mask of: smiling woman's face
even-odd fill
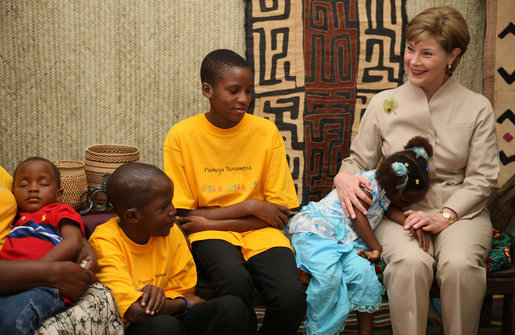
[[[442,86],[449,77],[446,71],[447,66],[453,62],[455,58],[459,53],[459,49],[455,49],[452,53],[448,54],[434,38],[430,37],[416,42],[412,40],[407,42],[404,57],[404,61],[410,82],[414,85],[423,89],[429,99],[433,96],[436,91]]]

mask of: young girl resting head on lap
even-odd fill
[[[428,160],[432,155],[432,146],[425,137],[414,137],[408,141],[403,150],[383,159],[376,170],[362,172],[358,174],[371,181],[372,191],[365,190],[374,203],[369,207],[363,202],[368,211],[366,216],[356,210],[356,219],[346,217],[336,191],[332,191],[319,202],[311,202],[291,219],[286,229],[291,236],[292,245],[295,251],[298,268],[311,276],[307,291],[306,333],[311,334],[336,334],[343,331],[348,314],[353,310],[357,310],[360,334],[368,334],[372,332],[373,322],[373,312],[380,307],[384,290],[377,278],[374,264],[381,256],[382,249],[373,231],[384,215],[403,226],[406,216],[402,209],[424,198],[429,186],[428,173]],[[416,237],[421,248],[427,251],[429,247],[428,236],[420,229],[407,232],[411,236]]]

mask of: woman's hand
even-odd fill
[[[365,215],[368,213],[360,201],[360,199],[371,206],[373,202],[361,188],[360,185],[364,185],[367,189],[372,190],[370,181],[362,176],[356,176],[344,171],[340,171],[334,178],[334,185],[337,191],[339,200],[346,215],[352,219],[356,218],[354,207]]]
[[[439,213],[430,216],[423,211],[414,211],[410,210],[403,213],[407,216],[404,225],[405,230],[417,229],[421,229],[426,232],[433,234],[438,234],[449,226],[449,222]]]

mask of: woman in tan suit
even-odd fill
[[[470,38],[466,22],[461,14],[451,6],[426,9],[411,21],[406,28],[406,46],[404,59],[409,81],[400,87],[379,93],[372,99],[360,124],[358,135],[352,143],[350,156],[343,160],[340,171],[334,180],[344,211],[354,218],[355,210],[366,211],[359,201],[370,202],[358,185],[369,183],[353,174],[375,168],[381,158],[398,151],[409,138],[419,135],[429,138],[434,150],[434,156],[429,159],[431,186],[425,199],[406,209],[406,219],[404,227],[385,218],[374,231],[383,247],[383,257],[387,265],[383,276],[389,299],[394,334],[425,334],[426,330],[430,288],[435,277],[440,287],[444,334],[477,334],[481,307],[486,288],[486,271],[484,266],[491,242],[491,222],[485,207],[486,200],[495,187],[499,169],[497,145],[492,107],[486,98],[461,86],[452,75],[467,47]],[[409,236],[410,228],[422,229],[432,236],[430,252],[424,252],[418,245],[417,239]]]

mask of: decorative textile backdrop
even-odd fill
[[[247,2],[247,59],[253,63],[255,75],[254,113],[273,120],[285,138],[288,158],[300,200],[304,204],[312,200],[318,200],[331,190],[333,178],[338,171],[341,160],[348,155],[351,141],[358,128],[360,119],[371,97],[379,91],[400,85],[403,76],[402,51],[404,47],[403,24],[406,20],[404,0],[381,1],[329,0],[302,1],[298,0],[272,1],[253,0]]]
[[[485,36],[484,93],[493,104],[495,116],[501,165],[501,172],[499,178],[499,185],[502,185],[515,174],[515,84],[515,57],[512,57],[515,53],[515,0],[488,0],[487,5],[487,28]]]

